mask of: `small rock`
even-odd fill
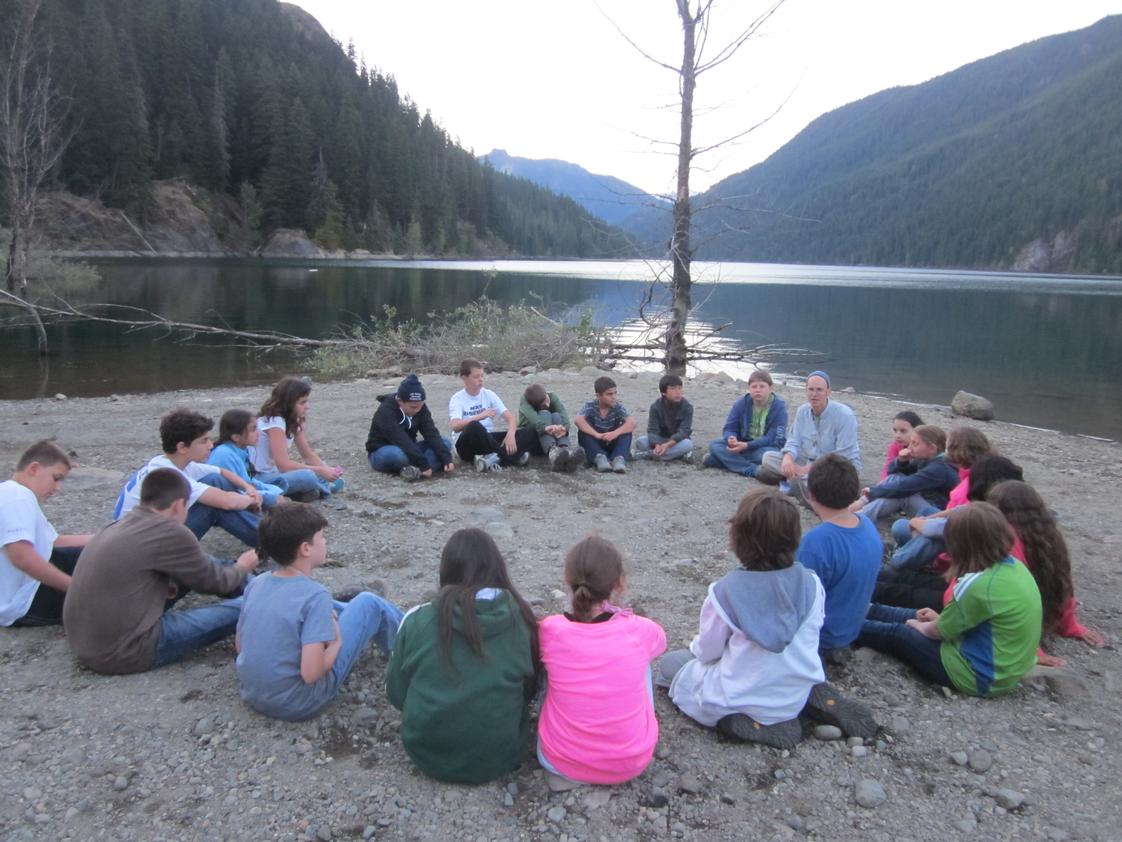
[[[679,778],[677,786],[680,791],[690,794],[695,795],[701,792],[702,787],[696,776],[690,772],[685,772]]]
[[[856,784],[855,791],[855,799],[858,805],[867,808],[873,808],[877,807],[885,801],[887,796],[881,784],[874,779],[867,778],[860,781]]]
[[[949,754],[950,759],[958,766],[966,766],[969,761],[969,755],[964,751],[954,751]]]
[[[31,747],[29,743],[25,741],[23,742],[18,742],[9,748],[8,753],[9,758],[13,760],[21,760],[30,753]]]
[[[1069,670],[1063,669],[1050,669],[1043,675],[1047,687],[1052,694],[1062,701],[1084,701],[1090,699],[1090,692],[1083,680]]]
[[[583,804],[586,810],[592,810],[599,809],[605,806],[610,802],[612,795],[611,789],[607,787],[595,787],[586,794],[583,799]]]
[[[990,421],[995,417],[994,407],[991,401],[981,396],[960,390],[954,396],[951,403],[951,409],[954,414],[979,420]]]
[[[67,395],[66,395],[62,393],[56,393],[55,398],[55,399],[59,401],[63,401],[67,400]]]
[[[505,787],[506,791],[513,797],[517,796],[519,791],[518,784],[512,780],[511,782],[507,783]]]
[[[803,830],[804,823],[802,819],[798,814],[793,813],[787,815],[784,819],[786,825],[796,832]]]
[[[824,741],[831,741],[841,739],[843,735],[842,730],[834,725],[816,725],[813,731],[815,738]]]
[[[322,842],[331,842],[333,835],[331,828],[325,825],[319,828],[314,837]]]
[[[669,798],[665,792],[660,787],[652,787],[649,797],[646,799],[645,806],[656,808],[666,807],[669,802]]]
[[[213,716],[207,716],[199,719],[192,728],[192,734],[197,737],[201,737],[213,733],[215,726],[215,722]]]
[[[565,819],[567,812],[563,806],[558,805],[551,808],[547,812],[547,816],[551,822],[559,824]]]
[[[376,825],[368,825],[363,828],[362,835],[362,839],[367,840],[373,838],[377,831]]]
[[[725,804],[732,806],[736,804],[736,799],[731,793],[727,792],[723,792],[720,796],[720,801]]]
[[[123,791],[127,789],[129,785],[129,778],[123,775],[117,775],[112,784],[113,791]]]
[[[1006,788],[993,788],[988,790],[988,794],[997,802],[998,806],[1007,811],[1012,811],[1021,807],[1025,802],[1025,795],[1017,791]]]
[[[968,764],[972,771],[983,773],[989,770],[993,764],[993,760],[991,754],[982,748],[969,752],[968,759]]]
[[[23,797],[27,800],[33,802],[39,800],[42,796],[42,791],[36,787],[28,787],[23,790]]]
[[[503,791],[502,802],[503,806],[509,808],[514,806],[514,799],[509,792]]]
[[[550,593],[551,598],[556,601],[560,601],[565,599],[565,593],[559,589],[553,589]]]
[[[362,727],[369,727],[375,725],[380,717],[379,712],[375,709],[363,706],[355,709],[351,716],[352,723]]]
[[[851,756],[855,758],[862,758],[868,755],[868,748],[858,745],[860,746],[854,746],[850,748]]]
[[[496,520],[487,523],[484,528],[493,538],[498,539],[511,540],[514,536],[514,532],[511,526],[504,521]]]
[[[954,827],[963,834],[971,834],[977,829],[977,822],[972,818],[967,818],[955,822]]]
[[[891,730],[898,735],[906,733],[910,727],[910,722],[908,718],[902,715],[900,716],[894,716],[891,721]]]

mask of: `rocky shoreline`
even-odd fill
[[[230,643],[217,645],[188,662],[144,675],[106,678],[76,668],[60,629],[1,630],[0,754],[9,778],[0,796],[0,833],[4,838],[177,839],[566,839],[897,839],[1118,839],[1122,809],[1114,793],[1122,772],[1118,691],[1122,668],[1116,648],[1096,650],[1066,639],[1050,648],[1069,662],[1065,671],[1035,678],[1009,697],[988,702],[945,695],[891,660],[864,649],[833,677],[840,687],[870,703],[884,729],[871,745],[809,737],[791,753],[727,743],[679,714],[661,693],[655,701],[662,732],[657,758],[638,781],[551,795],[534,760],[493,785],[460,788],[425,779],[411,765],[396,736],[400,717],[384,698],[382,659],[366,656],[335,703],[313,723],[272,722],[249,711],[238,699]],[[586,533],[597,532],[619,543],[628,558],[630,604],[665,626],[671,647],[689,644],[707,584],[730,568],[725,522],[750,480],[682,464],[634,463],[628,475],[553,474],[536,467],[483,476],[461,468],[448,478],[410,484],[370,472],[362,448],[377,393],[392,390],[394,380],[315,384],[309,435],[323,457],[346,468],[347,491],[325,503],[331,564],[319,577],[331,590],[372,586],[406,607],[432,594],[440,548],[452,530],[480,525],[495,535],[520,590],[545,615],[565,608],[559,570],[566,547]],[[257,408],[268,389],[247,387],[102,398],[0,402],[0,455],[7,466],[34,439],[53,435],[81,463],[46,512],[61,532],[91,531],[105,524],[123,476],[157,451],[157,419],[174,406],[190,406],[216,418],[228,407]],[[998,422],[977,423],[1057,511],[1071,549],[1082,618],[1116,642],[1122,634],[1122,590],[1117,576],[1122,530],[1110,493],[1122,478],[1119,444]],[[852,405],[860,420],[865,479],[876,478],[899,402],[837,391],[834,397]],[[695,443],[718,436],[727,409],[744,388],[725,375],[703,375],[687,382],[686,395],[695,405]],[[488,384],[512,406],[527,383],[540,380],[574,409],[590,396],[593,371],[489,375]],[[622,402],[645,424],[646,406],[658,395],[655,374],[618,375]],[[424,378],[438,423],[459,378]],[[228,537],[212,534],[203,541],[209,551],[227,555],[237,549]],[[955,422],[944,408],[920,407],[924,420],[947,427]],[[801,389],[779,386],[794,408],[802,402]]]

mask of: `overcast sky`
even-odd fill
[[[677,75],[646,60],[618,34],[614,20],[645,52],[676,67],[681,62],[681,33],[673,1],[664,0],[296,0],[345,45],[351,38],[369,65],[395,77],[400,88],[466,147],[482,154],[499,147],[516,156],[570,160],[596,173],[614,175],[651,192],[672,192],[676,161],[671,146],[652,141],[677,142]],[[744,140],[699,159],[691,187],[696,192],[767,157],[819,115],[883,89],[922,82],[970,62],[1044,36],[1086,27],[1107,15],[1122,13],[1122,0],[941,0],[788,0],[731,61],[699,79],[694,140],[701,147],[746,130],[778,110],[778,114]],[[711,54],[744,28],[766,5],[755,0],[717,0],[709,41]]]

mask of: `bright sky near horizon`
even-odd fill
[[[678,131],[677,75],[646,60],[621,37],[616,24],[648,54],[676,67],[681,61],[681,29],[671,0],[363,0],[295,0],[344,45],[351,40],[369,65],[395,78],[400,89],[466,147],[481,155],[497,147],[526,158],[556,158],[576,163],[595,173],[617,176],[650,192],[673,192]],[[1045,36],[1086,27],[1108,15],[1122,13],[1122,0],[944,0],[940,3],[891,0],[787,0],[735,58],[699,78],[693,145],[708,146],[777,114],[744,139],[698,159],[690,185],[695,193],[766,158],[819,115],[889,87],[920,83],[968,63]],[[709,55],[741,32],[768,4],[754,0],[717,0],[709,40]]]

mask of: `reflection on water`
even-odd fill
[[[697,264],[699,276],[719,281],[697,291],[699,326],[730,324],[715,340],[749,347],[769,342],[828,353],[825,364],[838,385],[945,405],[960,387],[992,398],[1002,419],[1121,438],[1122,394],[1113,384],[1122,355],[1122,282],[1092,278],[832,267]],[[81,298],[140,306],[175,319],[322,336],[394,308],[399,316],[422,319],[430,312],[449,310],[485,295],[501,302],[530,301],[551,311],[590,305],[603,322],[619,326],[635,318],[649,268],[641,262],[563,262],[441,263],[370,262],[359,266],[248,261],[109,261],[99,265],[103,281]],[[26,329],[0,332],[0,396],[18,398],[60,392],[77,396],[271,381],[299,365],[291,352],[253,354],[217,338],[189,344],[152,332],[130,333],[110,325],[76,324],[52,327],[49,372],[40,367]],[[796,361],[774,365],[780,374],[808,367]]]

